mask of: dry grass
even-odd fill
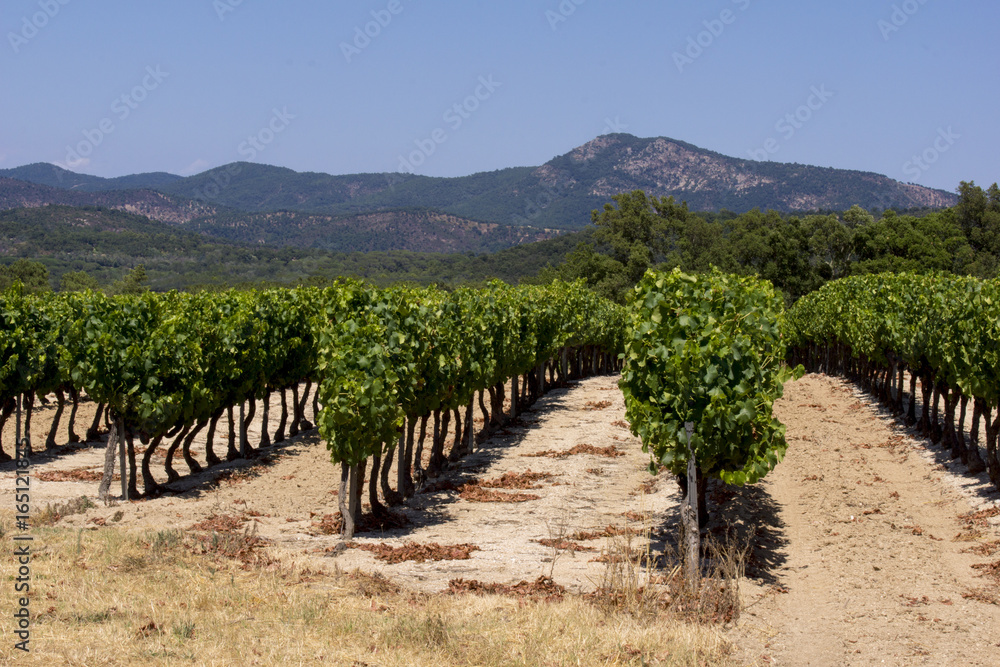
[[[55,524],[63,518],[70,515],[84,513],[89,509],[97,506],[86,496],[80,496],[79,498],[62,503],[50,504],[46,504],[45,509],[40,510],[31,516],[30,525],[37,526],[50,526]]]
[[[265,548],[269,545],[270,541],[257,536],[257,523],[245,526],[242,532],[238,530],[206,533],[193,533],[184,543],[190,551],[196,554],[214,557],[217,562],[222,559],[239,561],[245,570],[266,567],[271,568],[278,564]]]
[[[523,599],[550,602],[558,602],[564,599],[566,592],[565,587],[555,583],[550,577],[540,576],[533,582],[523,581],[513,584],[486,583],[474,580],[454,579],[450,580],[447,592],[453,594],[460,594],[471,593],[481,595],[503,595]]]
[[[607,539],[600,555],[593,561],[605,563],[606,567],[594,593],[585,596],[599,608],[642,618],[661,618],[674,622],[712,625],[729,623],[739,618],[740,608],[739,582],[744,576],[748,545],[739,546],[728,532],[722,542],[710,538],[703,544],[706,558],[703,562],[703,574],[696,589],[691,588],[682,573],[682,562],[677,553],[653,554],[650,550],[650,530],[648,525],[637,530],[628,524],[620,527],[608,526],[602,533]]]
[[[177,531],[128,533],[119,528],[78,530],[57,527],[36,529],[32,567],[32,653],[17,652],[9,641],[0,645],[0,663],[34,665],[282,665],[286,664],[393,665],[677,665],[728,664],[729,643],[715,630],[693,624],[641,618],[597,607],[578,597],[566,596],[562,602],[540,603],[493,595],[425,595],[404,591],[380,576],[311,569],[273,553],[267,566],[249,567],[215,553],[195,553],[189,548],[193,536]],[[11,619],[13,595],[0,596],[0,616]],[[6,516],[0,523],[9,530],[12,516]]]

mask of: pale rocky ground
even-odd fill
[[[764,665],[1000,665],[1000,607],[963,597],[964,592],[991,590],[971,565],[998,560],[965,552],[970,546],[1000,538],[1000,522],[994,517],[973,541],[955,538],[968,532],[958,515],[1000,504],[985,475],[975,477],[905,429],[845,381],[820,375],[809,375],[788,385],[775,413],[788,427],[789,450],[785,459],[763,482],[739,491],[713,514],[711,527],[717,534],[726,523],[739,534],[756,533],[746,579],[741,582],[744,614],[724,631],[744,663]],[[530,470],[558,475],[530,491],[541,498],[517,504],[475,503],[459,499],[455,490],[417,495],[404,510],[412,525],[382,534],[359,534],[356,542],[473,544],[481,548],[465,560],[389,565],[375,560],[370,552],[352,548],[333,557],[329,551],[339,538],[316,533],[315,522],[336,510],[339,473],[314,430],[271,449],[272,464],[253,468],[258,474],[210,484],[222,469],[249,470],[247,462],[236,461],[182,482],[183,492],[150,500],[102,505],[64,519],[61,524],[96,530],[95,518],[117,529],[141,530],[186,529],[213,514],[256,514],[258,534],[271,540],[277,558],[319,569],[361,569],[379,571],[402,585],[430,592],[443,590],[453,578],[510,583],[549,575],[572,591],[589,591],[598,586],[607,567],[593,560],[612,540],[583,541],[597,551],[571,554],[540,545],[537,540],[613,525],[638,527],[624,512],[649,512],[654,551],[671,543],[676,533],[677,484],[664,476],[656,477],[650,493],[639,493],[640,485],[653,479],[646,470],[647,457],[627,429],[613,423],[624,418],[624,405],[614,377],[597,377],[549,393],[522,416],[443,476],[456,482]],[[99,445],[34,457],[32,474],[53,470],[102,469],[104,449]],[[97,482],[46,482],[34,480],[31,490],[35,509],[86,495],[96,500]],[[622,448],[628,455],[618,458],[578,455],[560,459],[523,457],[524,453],[567,449],[581,443]],[[14,475],[11,463],[0,466],[0,504],[13,506]],[[38,413],[32,436],[36,447],[44,441],[50,407]],[[94,408],[85,403],[77,430],[84,431]],[[2,441],[9,452],[14,439],[10,423]],[[173,466],[184,475],[188,470],[178,454]],[[278,415],[276,399],[270,415],[272,431]]]
[[[897,421],[884,417],[868,398],[844,381],[818,374],[787,384],[784,398],[774,406],[777,415],[788,427],[789,450],[785,459],[754,491],[728,510],[761,527],[753,579],[743,583],[745,611],[730,635],[749,663],[784,665],[1000,665],[1000,606],[963,598],[963,593],[990,587],[971,565],[998,560],[963,552],[976,543],[954,538],[965,531],[958,515],[1000,504],[985,475],[973,477],[925,441],[914,439]],[[998,519],[994,517],[977,542],[998,539]]]

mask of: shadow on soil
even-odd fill
[[[477,441],[475,450],[456,461],[449,461],[438,476],[428,479],[423,492],[419,492],[403,505],[392,508],[393,512],[404,515],[408,521],[408,526],[374,532],[358,532],[358,537],[404,537],[416,529],[443,524],[451,519],[444,507],[459,500],[458,491],[451,488],[440,490],[429,490],[441,485],[457,487],[475,481],[479,475],[504,456],[505,451],[519,445],[532,431],[542,428],[541,422],[545,413],[565,408],[565,397],[574,383],[567,387],[553,388],[515,419],[492,431],[485,440]],[[446,453],[451,449],[452,444],[450,438],[445,447]],[[429,444],[425,443],[425,451]]]
[[[424,488],[431,489],[436,485],[456,487],[475,480],[479,475],[503,455],[505,450],[518,445],[531,431],[541,428],[540,422],[545,413],[565,408],[565,395],[576,383],[571,383],[566,387],[553,388],[515,419],[490,432],[488,437],[477,444],[474,452],[455,461],[448,461],[438,476],[427,480]],[[254,458],[224,462],[195,474],[182,475],[181,479],[164,485],[162,493],[185,499],[196,499],[210,493],[221,484],[237,484],[262,474],[285,456],[293,455],[297,449],[325,446],[316,429],[310,429],[276,444],[255,450]],[[458,500],[458,493],[455,489],[418,493],[403,505],[391,508],[392,513],[405,517],[406,525],[402,527],[378,529],[357,533],[358,537],[404,537],[417,528],[442,524],[450,519],[443,507]],[[178,450],[172,465],[180,472],[187,468]],[[215,448],[217,454],[225,456],[225,445],[217,442]],[[450,452],[453,443],[451,437],[445,443],[445,455]],[[330,464],[331,480],[339,469]],[[429,452],[431,438],[429,434],[425,446],[425,453]],[[367,501],[367,479],[363,498]],[[395,473],[390,478],[395,488]],[[369,508],[365,503],[362,508],[366,513]],[[93,446],[103,446],[102,442]]]
[[[894,433],[910,438],[932,458],[935,463],[959,477],[959,485],[968,493],[984,502],[995,501],[1000,495],[1000,489],[995,488],[990,480],[988,472],[970,473],[966,464],[960,459],[953,457],[950,447],[934,443],[928,435],[921,432],[918,426],[907,424],[906,417],[911,401],[915,401],[915,411],[919,421],[923,408],[922,393],[919,388],[914,397],[906,390],[903,397],[904,413],[898,413],[892,408],[880,402],[878,398],[869,393],[858,383],[838,375],[828,375],[850,388],[856,398],[863,401],[879,418],[891,425]],[[971,436],[972,409],[970,404],[963,427],[966,448],[978,448],[981,459],[986,460],[986,455],[984,440],[985,429],[982,425],[978,440],[973,440]],[[944,421],[944,407],[942,399],[939,403],[939,420]],[[905,385],[909,386],[908,374]]]
[[[714,561],[709,545],[731,553],[745,551],[745,575],[772,584],[778,581],[775,574],[784,564],[787,558],[783,551],[789,542],[785,534],[785,525],[779,517],[780,508],[762,484],[742,487],[726,486],[716,480],[711,480],[707,491],[708,521],[701,531],[705,575],[710,576]],[[680,491],[676,491],[678,504],[657,517],[650,534],[651,552],[665,555],[656,564],[664,573],[681,562],[682,547],[681,540]],[[678,486],[672,475],[664,474],[656,479],[659,485]]]
[[[789,543],[785,531],[786,527],[779,516],[780,506],[770,495],[762,483],[740,487],[726,487],[720,484],[709,490],[709,501],[710,519],[707,531],[716,541],[740,549],[751,547],[746,556],[746,576],[758,578],[769,584],[777,583],[776,573],[786,561],[785,549]]]
[[[33,465],[39,465],[51,462],[85,449],[102,449],[106,448],[107,434],[103,432],[97,440],[82,441],[74,443],[60,444],[53,448],[45,449],[44,444],[44,437],[41,441],[41,449],[36,443],[38,442],[33,436],[31,440],[32,448],[29,460]],[[18,469],[17,463],[14,459],[0,463],[0,472],[11,472]],[[4,447],[4,452],[11,456],[15,455],[15,448],[12,444]]]

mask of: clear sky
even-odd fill
[[[5,0],[0,15],[0,128],[0,169],[41,161],[104,177],[159,170],[186,175],[240,159],[332,174],[407,170],[431,176],[454,176],[512,166],[538,165],[599,135],[619,130],[643,137],[667,136],[732,156],[874,171],[900,180],[952,190],[964,179],[985,186],[1000,179],[999,3],[994,0],[710,0],[706,1],[622,0],[356,0]]]

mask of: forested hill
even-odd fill
[[[409,208],[367,212],[340,216],[303,213],[292,211],[219,214],[191,222],[185,227],[216,237],[236,242],[347,252],[405,251],[445,253],[493,252],[519,245],[549,239],[558,235],[557,230],[479,222],[428,209]]]
[[[598,209],[614,195],[641,189],[651,196],[672,196],[678,201],[686,201],[692,211],[727,209],[738,213],[754,209],[784,211],[845,210],[856,204],[870,210],[950,207],[958,201],[950,192],[902,183],[875,173],[771,162],[761,162],[729,157],[669,138],[639,138],[626,134],[603,135],[538,167],[518,167],[454,178],[437,178],[400,173],[332,175],[247,163],[233,163],[185,178],[157,173],[107,179],[70,173],[51,165],[31,165],[0,171],[0,176],[67,189],[97,192],[131,188],[143,188],[248,213],[287,211],[335,216],[355,215],[381,211],[417,208],[436,211],[484,223],[578,230],[589,223],[591,210]]]
[[[0,169],[0,177],[11,178],[56,188],[87,192],[97,192],[115,190],[141,189],[145,188],[154,189],[161,188],[181,179],[183,177],[163,172],[145,173],[112,178],[106,178],[73,172],[50,163],[35,163],[11,169]]]
[[[552,238],[558,232],[539,228],[480,222],[433,210],[414,208],[373,211],[346,215],[312,214],[293,211],[245,212],[147,189],[94,191],[68,190],[0,177],[0,211],[54,205],[82,207],[98,207],[138,214],[154,220],[177,225],[228,241],[346,252],[359,251],[472,252],[492,252],[520,244]]]
[[[203,219],[223,213],[223,209],[217,206],[183,198],[148,189],[91,191],[65,189],[8,178],[0,177],[0,210],[37,207],[52,205],[79,206],[97,206],[139,214],[161,222],[183,224],[195,219]]]
[[[144,265],[150,286],[157,290],[212,285],[287,283],[309,279],[331,280],[340,276],[351,276],[381,283],[405,281],[457,285],[499,278],[515,284],[524,277],[535,275],[549,264],[557,264],[583,239],[590,238],[587,233],[566,234],[550,240],[524,244],[492,254],[411,252],[404,250],[389,252],[331,252],[315,249],[271,246],[210,237],[191,230],[122,211],[93,207],[45,206],[0,211],[0,268],[19,258],[43,265],[49,274],[43,281],[51,288],[57,288],[64,273],[84,271],[104,287],[123,277],[133,266]]]

